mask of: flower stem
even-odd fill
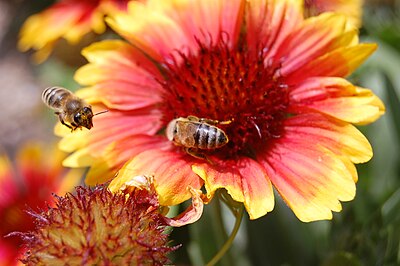
[[[218,197],[216,197],[216,200],[212,202],[214,207],[214,215],[215,219],[213,219],[214,221],[214,225],[217,229],[219,233],[218,236],[218,240],[217,238],[218,243],[222,245],[226,238],[227,240],[228,236],[228,235],[225,228],[222,216],[221,202],[220,195],[219,196],[220,191],[215,192],[217,193]]]
[[[229,249],[233,243],[233,242],[240,227],[244,211],[244,209],[243,204],[239,209],[236,215],[236,219],[234,227],[229,237],[222,247],[218,252],[206,265],[207,266],[212,266],[216,264],[224,255]]]

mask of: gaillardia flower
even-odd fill
[[[39,214],[31,213],[36,219],[36,228],[28,233],[20,234],[25,241],[27,251],[22,261],[28,265],[163,265],[170,263],[167,254],[180,246],[168,247],[168,235],[166,231],[166,223],[163,216],[158,212],[158,204],[155,192],[144,189],[136,189],[131,192],[113,194],[104,186],[98,186],[93,189],[78,187],[74,196],[68,193],[65,197],[57,197],[57,206]]]
[[[44,145],[31,143],[21,149],[15,159],[15,167],[5,155],[0,155],[0,188],[1,192],[0,201],[0,265],[17,265],[22,241],[16,237],[6,237],[4,236],[14,231],[25,232],[34,228],[34,223],[32,218],[25,211],[31,208],[43,208],[53,202],[52,192],[62,194],[68,192],[74,186],[79,183],[83,173],[80,171],[70,171],[62,167],[61,163],[66,155],[53,147],[45,147]]]
[[[110,40],[93,44],[82,52],[89,62],[76,73],[76,80],[87,87],[77,93],[99,109],[107,108],[110,112],[95,118],[93,130],[71,134],[66,128],[57,132],[65,136],[59,145],[63,149],[74,153],[64,161],[64,165],[71,167],[91,166],[86,182],[90,184],[103,182],[100,176],[111,178],[124,165],[110,185],[111,190],[116,190],[130,178],[137,175],[152,175],[161,205],[176,205],[190,198],[188,185],[197,190],[204,186],[209,200],[219,188],[226,189],[234,200],[243,203],[252,220],[272,211],[274,204],[273,186],[301,221],[309,221],[332,218],[332,211],[341,211],[340,201],[348,201],[354,198],[357,175],[354,164],[368,161],[373,156],[369,141],[351,124],[366,124],[374,121],[384,113],[384,105],[370,90],[353,85],[345,79],[376,49],[376,44],[358,44],[357,32],[348,28],[346,18],[340,14],[326,13],[307,19],[303,18],[303,2],[293,0],[271,1],[242,0],[216,1],[166,0],[129,3],[128,13],[120,13],[107,20],[111,27],[128,41]],[[205,159],[194,157],[167,139],[165,129],[168,123],[175,118],[190,116],[228,122],[216,125],[229,137],[229,142],[221,148],[200,152]]]
[[[333,11],[347,16],[349,23],[353,26],[359,28],[362,23],[362,10],[363,0],[304,0],[304,10],[305,16],[314,16],[320,14],[324,12]]]
[[[102,33],[107,29],[104,20],[104,16],[113,12],[122,10],[126,10],[127,6],[128,0],[60,0],[45,10],[37,14],[30,16],[25,22],[21,29],[20,38],[18,45],[20,50],[25,51],[32,49],[37,50],[34,57],[35,61],[39,63],[45,60],[50,54],[56,42],[61,38],[63,38],[72,44],[78,43],[84,35],[92,31],[98,34]]]

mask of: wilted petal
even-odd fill
[[[176,227],[180,227],[189,224],[193,223],[200,219],[201,215],[202,215],[203,211],[204,204],[201,198],[202,193],[201,190],[197,190],[192,188],[193,187],[188,187],[188,189],[192,195],[192,202],[190,206],[183,212],[177,216],[173,218],[169,218],[165,217],[165,220],[168,225]]]

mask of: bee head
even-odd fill
[[[93,126],[92,120],[93,114],[91,107],[90,106],[88,107],[83,107],[79,112],[74,115],[74,121],[78,126],[82,126],[88,128],[86,129],[91,129]]]
[[[166,135],[168,139],[168,140],[173,141],[176,134],[177,134],[177,130],[176,125],[177,119],[175,119],[170,122],[169,123],[166,128]]]

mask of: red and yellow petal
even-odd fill
[[[245,165],[239,169],[242,179],[242,186],[244,197],[244,205],[251,219],[256,219],[265,215],[273,210],[274,206],[274,195],[271,182],[264,169],[259,163],[249,158],[244,158],[240,161]]]
[[[357,124],[365,124],[373,122],[383,115],[385,108],[381,100],[369,90],[354,86],[349,82],[341,78],[325,77],[319,78],[311,78],[304,81],[291,91],[290,96],[290,103],[289,112],[297,113],[312,112],[321,112],[347,122]]]
[[[286,77],[286,73],[280,73],[285,77],[285,81],[290,84],[296,84],[310,77],[345,77],[349,75],[367,59],[377,48],[377,44],[368,44],[365,43],[347,47],[342,47],[321,56],[312,61],[310,61],[300,69],[295,70]]]
[[[213,165],[204,163],[202,164],[196,164],[192,166],[193,171],[197,174],[204,180],[209,199],[213,196],[216,190],[222,188],[226,189],[233,199],[238,202],[243,202],[250,217],[250,219],[256,219],[273,210],[274,204],[274,197],[271,183],[264,170],[256,161],[246,157],[243,157],[239,159],[240,160],[219,162]]]
[[[267,57],[274,55],[275,51],[281,46],[285,38],[303,21],[302,8],[303,2],[299,0],[268,1],[258,0],[247,2],[246,19],[247,44],[253,48],[259,48],[261,44],[264,47],[268,47]]]
[[[85,183],[88,185],[100,184],[111,180],[122,166],[128,161],[140,153],[152,149],[156,149],[165,150],[169,148],[171,144],[162,137],[143,135],[136,135],[122,139],[110,144],[104,151],[99,158],[93,159],[90,169],[86,176]]]
[[[267,153],[260,156],[261,163],[265,168],[274,186],[285,201],[301,221],[307,222],[332,218],[332,211],[337,212],[341,210],[341,206],[340,201],[348,201],[353,199],[355,195],[355,186],[354,179],[350,170],[338,155],[315,142],[300,142],[292,141],[285,137],[276,142]]]
[[[289,118],[284,122],[285,134],[278,143],[284,144],[284,142],[292,143],[317,143],[327,149],[339,156],[343,156],[349,158],[354,163],[363,163],[368,161],[373,157],[372,148],[365,136],[355,127],[348,123],[317,113],[311,113],[307,114],[302,114]],[[312,142],[306,141],[304,140],[312,140]]]
[[[216,190],[220,188],[225,188],[234,200],[238,202],[243,202],[244,200],[243,192],[242,187],[242,178],[238,169],[236,161],[221,161],[223,162],[214,163],[214,165],[210,165],[209,163],[200,164],[196,164],[192,166],[193,171],[204,180],[208,196],[212,198]]]
[[[107,29],[104,20],[104,15],[116,12],[123,12],[126,8],[128,0],[121,1],[109,0],[90,1],[86,0],[65,0],[55,4],[40,13],[30,16],[23,25],[20,32],[20,39],[18,45],[20,50],[25,51],[32,49],[37,50],[33,58],[39,63],[45,60],[50,54],[55,44],[59,39],[64,38],[71,44],[75,44],[81,40],[84,35],[92,31],[98,34],[102,33]]]
[[[273,57],[275,61],[278,61],[282,63],[281,74],[287,77],[293,71],[300,69],[309,62],[338,48],[347,46],[353,44],[357,41],[357,32],[355,31],[346,32],[346,21],[345,17],[332,13],[325,13],[317,17],[313,17],[305,20],[285,38],[281,46]]]
[[[67,171],[62,166],[62,161],[66,156],[66,154],[58,149],[55,145],[46,146],[41,143],[31,142],[26,144],[18,151],[16,159],[18,172],[22,179],[21,180],[27,189],[34,191],[37,190],[41,192],[39,194],[47,195],[50,199],[52,193],[64,194],[72,190],[76,185],[80,183],[83,176],[83,171],[80,169],[71,169]],[[34,197],[38,195],[33,194]]]
[[[258,154],[257,158],[266,170],[274,186],[299,219],[306,222],[332,218],[332,211],[341,211],[340,201],[348,201],[353,199],[355,195],[355,183],[357,179],[357,172],[353,163],[365,162],[372,157],[372,150],[366,138],[352,125],[320,114],[303,114],[288,118],[285,122],[285,134],[270,144],[267,151]],[[313,142],[305,141],[312,138]]]
[[[156,65],[144,55],[141,51],[125,42],[118,40],[107,40],[95,43],[83,49],[82,53],[89,62],[88,64],[78,70],[74,78],[82,85],[93,85],[99,82],[103,82],[112,79],[119,80],[123,82],[142,83],[146,81],[150,85],[152,85],[154,91],[161,86],[154,79],[161,79],[162,77]]]
[[[6,180],[9,180],[12,175],[12,169],[11,164],[7,156],[2,154],[1,156],[0,154],[0,182],[2,182]]]
[[[44,145],[40,143],[30,142],[19,149],[15,158],[15,164],[12,165],[6,156],[0,154],[0,218],[1,222],[0,233],[2,237],[0,241],[0,265],[19,265],[18,258],[24,253],[24,249],[21,245],[21,239],[14,237],[3,237],[12,232],[27,232],[33,229],[34,223],[31,216],[27,214],[24,210],[31,208],[36,208],[41,209],[45,207],[54,205],[52,193],[56,193],[60,195],[70,192],[72,188],[79,184],[83,173],[81,171],[73,170],[66,172],[66,169],[61,167],[61,160],[66,156],[52,145]]]
[[[200,189],[204,182],[192,171],[191,166],[194,162],[195,159],[184,153],[177,153],[176,150],[168,150],[152,149],[141,153],[126,163],[120,170],[117,175],[112,181],[109,186],[110,190],[114,192],[119,190],[121,186],[122,186],[133,177],[138,175],[151,176],[154,178],[154,183],[156,191],[159,196],[159,201],[161,205],[168,206],[180,204],[188,199],[192,196],[188,188]]]
[[[152,0],[144,2],[131,2],[128,7],[128,12],[115,14],[107,20],[108,24],[119,34],[144,51],[154,59],[158,61],[162,61],[178,50],[185,53],[189,48],[192,52],[198,50],[198,42],[205,43],[215,42],[221,38],[221,32],[229,36],[229,43],[235,43],[240,31],[240,23],[244,8],[244,0],[238,0],[227,1],[219,0],[194,1],[182,0],[167,0],[163,1]]]
[[[143,108],[153,106],[161,101],[161,97],[159,93],[154,93],[154,87],[150,86],[150,82],[144,82],[141,84],[139,79],[136,83],[134,83],[116,80],[109,80],[83,89],[78,92],[77,96],[85,99],[89,103],[100,103],[109,108],[121,110],[130,110]],[[141,86],[142,90],[134,89]]]
[[[20,38],[18,45],[20,50],[26,51],[32,48],[38,50],[44,49],[48,52],[41,54],[38,59],[44,60],[49,54],[52,48],[52,47],[48,45],[53,43],[60,38],[64,38],[71,43],[75,43],[79,41],[83,35],[89,32],[93,28],[96,32],[100,33],[105,30],[105,24],[102,18],[102,14],[93,16],[96,10],[97,5],[86,1],[67,1],[53,5],[48,9],[38,14],[33,15],[27,19],[21,29]]]
[[[132,80],[131,74],[136,75],[131,71],[139,71],[139,73],[148,77],[150,73],[155,78],[160,78],[162,77],[156,65],[144,55],[141,51],[125,42],[120,40],[107,40],[94,43],[82,50],[82,53],[89,62],[87,66],[93,65],[99,68],[107,66],[116,71],[105,72],[106,76],[102,74],[90,76],[88,72],[84,74],[78,71],[75,77],[78,82],[84,85],[90,85],[99,81],[103,81],[115,75],[122,80],[128,81]],[[119,71],[123,71],[120,74]]]
[[[91,86],[77,92],[77,95],[85,99],[92,104],[99,103],[104,104],[106,107],[121,110],[132,110],[151,106],[161,101],[161,87],[157,80],[161,78],[160,74],[155,65],[139,51],[130,45],[121,41],[115,40],[111,41],[104,41],[93,44],[83,50],[83,54],[90,63],[81,68],[76,72],[75,79],[81,84]]]
[[[24,51],[25,51],[31,48],[40,49],[46,45],[49,41],[54,41],[60,37],[85,14],[92,12],[93,6],[83,3],[81,4],[76,1],[71,3],[60,3],[53,6],[39,14],[33,15],[26,20],[21,30],[21,37],[19,43],[19,48]],[[90,25],[86,25],[89,31]]]
[[[17,166],[19,170],[21,175],[25,177],[29,177],[33,176],[33,174],[42,172],[47,174],[43,177],[43,181],[53,181],[57,179],[60,175],[63,170],[60,166],[60,162],[65,158],[65,154],[59,150],[54,146],[45,147],[42,143],[31,142],[24,145],[18,152],[16,160],[17,162]],[[54,180],[44,180],[45,176],[47,176]],[[23,181],[28,182],[28,179]]]
[[[69,129],[62,125],[58,124],[56,128],[56,134],[60,135],[65,137],[59,143],[60,149],[69,152],[77,151],[64,160],[63,165],[70,167],[84,167],[88,166],[93,162],[93,158],[100,157],[106,148],[112,143],[128,137],[143,134],[153,135],[157,132],[161,125],[159,112],[151,108],[149,109],[141,109],[133,111],[117,111],[111,110],[107,113],[95,117],[94,122],[94,127],[90,130],[85,129],[71,133]]]
[[[6,155],[0,155],[0,187],[2,191],[2,193],[0,193],[0,211],[7,207],[14,199],[18,194],[19,192],[17,187],[15,183],[14,176],[16,176],[11,165],[11,163]]]
[[[370,123],[374,122],[384,114],[386,109],[384,104],[381,99],[377,96],[369,89],[358,87],[357,88],[357,92],[359,96],[359,97],[363,97],[365,99],[365,103],[368,103],[369,106],[373,106],[371,107],[375,109],[371,113],[376,115],[372,115],[367,119],[357,122],[355,122],[355,124],[362,125],[366,125]],[[375,110],[377,109],[380,111],[376,112]]]

